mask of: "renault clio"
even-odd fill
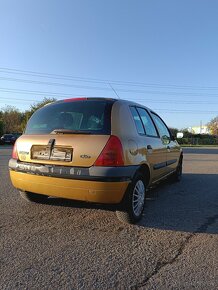
[[[12,183],[19,191],[21,196],[29,201],[41,202],[50,197],[58,197],[89,202],[109,204],[117,204],[117,216],[122,222],[136,223],[142,216],[145,203],[146,191],[150,186],[171,175],[175,180],[180,180],[182,172],[182,150],[164,122],[153,110],[136,103],[123,100],[100,98],[78,98],[58,101],[47,105],[35,112],[28,122],[24,133],[15,143],[12,156],[9,162],[10,175]]]

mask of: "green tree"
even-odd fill
[[[218,135],[218,116],[214,118],[207,124],[207,125],[210,131],[213,135]]]
[[[31,115],[30,116],[37,110],[41,108],[47,104],[57,101],[56,100],[55,98],[49,98],[45,97],[42,101],[35,103],[30,106],[30,111]]]
[[[21,128],[21,113],[19,110],[12,106],[7,106],[3,108],[1,112],[1,118],[3,125],[3,133],[11,133],[20,132]]]
[[[175,137],[176,135],[179,131],[177,128],[169,128],[170,131],[173,136]]]

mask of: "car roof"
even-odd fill
[[[67,99],[59,100],[53,103],[49,103],[52,104],[53,104],[65,102],[84,101],[94,100],[99,101],[104,101],[102,100],[109,101],[116,102],[116,103],[129,105],[134,106],[142,107],[146,109],[151,112],[155,112],[146,106],[139,103],[137,103],[133,101],[122,99],[109,98],[103,97],[80,97],[78,98],[71,98]]]
[[[153,110],[148,107],[144,105],[133,101],[121,99],[118,99],[117,101],[123,104],[129,105],[131,106],[135,106],[144,108],[151,112],[153,112]]]

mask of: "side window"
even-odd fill
[[[158,135],[155,127],[153,123],[151,118],[146,110],[142,108],[137,108],[137,110],[140,116],[144,126],[146,133],[146,135],[153,136],[153,137],[157,137]]]
[[[137,111],[135,108],[136,107],[130,107],[131,112],[136,126],[137,130],[139,134],[145,134],[145,133],[141,120]]]
[[[167,127],[161,119],[160,117],[155,114],[152,113],[152,116],[155,123],[158,129],[160,136],[161,137],[165,135],[166,136],[170,138],[171,137],[169,131]]]

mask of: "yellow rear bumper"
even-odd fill
[[[42,176],[33,175],[25,173],[10,171],[10,175],[13,186],[23,191],[26,191],[52,196],[77,200],[84,201],[100,203],[114,203],[112,204],[120,203],[123,197],[129,183],[128,181],[120,182],[109,182],[89,181],[57,178]]]

